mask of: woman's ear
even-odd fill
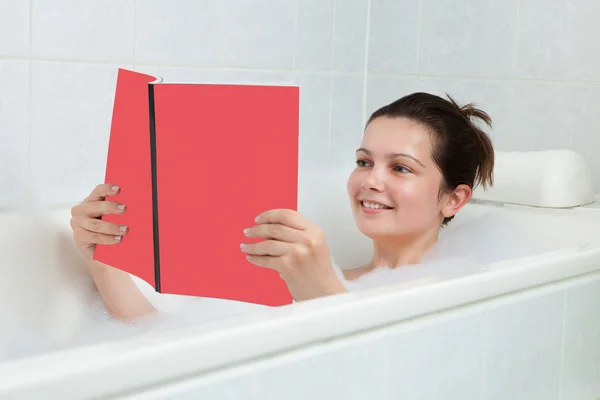
[[[454,216],[471,198],[472,194],[472,189],[467,185],[462,184],[456,187],[453,192],[446,195],[444,201],[442,209],[442,215],[446,218]]]

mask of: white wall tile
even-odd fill
[[[517,76],[526,77],[578,80],[600,80],[600,41],[596,39],[600,34],[600,2],[593,0],[572,1],[568,0],[528,0],[520,2],[519,24]]]
[[[26,198],[28,183],[28,157],[29,143],[28,118],[29,84],[29,69],[28,62],[22,61],[0,60],[0,203],[0,208],[18,205]]]
[[[419,23],[418,14],[419,0],[400,1],[396,0],[377,0],[371,2],[368,47],[368,71],[374,73],[399,74],[414,74],[418,73],[417,64]]]
[[[279,72],[247,70],[230,70],[224,69],[220,71],[221,82],[225,83],[252,84],[293,84],[293,73],[290,71]]]
[[[363,72],[366,58],[365,52],[367,29],[368,1],[362,0],[335,0],[334,50],[334,62],[333,67],[335,71],[342,72]]]
[[[355,76],[338,76],[333,76],[331,110],[331,139],[330,152],[331,166],[338,167],[352,166],[355,161],[355,152],[361,141],[362,135],[364,129],[363,122],[363,78]]]
[[[487,340],[484,383],[484,399],[489,400],[538,400],[558,400],[558,390],[561,350],[563,317],[565,293],[560,290],[544,290],[515,295],[495,301],[490,307],[486,324],[486,336]]]
[[[417,89],[434,92],[449,89],[461,100],[478,102],[494,119],[493,139],[497,150],[522,150],[569,147],[586,154],[594,173],[596,187],[600,189],[600,160],[593,152],[599,146],[598,121],[593,110],[598,108],[596,89],[589,82],[574,83],[560,89],[544,82],[512,82],[515,67],[520,78],[598,79],[597,43],[588,39],[596,36],[598,5],[592,0],[573,3],[562,0],[552,0],[550,8],[541,0],[504,2],[411,0],[399,2],[388,0],[232,0],[228,2],[177,0],[166,5],[156,0],[66,0],[61,2],[0,0],[0,29],[11,33],[0,37],[0,57],[26,57],[29,53],[29,6],[31,2],[33,61],[44,59],[68,59],[89,62],[137,64],[137,71],[164,72],[167,80],[251,83],[274,83],[293,80],[294,70],[312,74],[297,75],[309,92],[301,107],[301,161],[304,165],[328,158],[328,165],[353,162],[351,155],[360,138],[366,117],[379,106]],[[323,91],[331,78],[333,82],[333,107],[329,123],[329,95]],[[70,101],[57,92],[57,101],[48,104],[50,108]],[[365,94],[361,85],[366,64],[369,75]],[[507,107],[507,97],[514,86],[513,103]],[[325,136],[330,144],[328,157],[324,155]],[[79,178],[74,176],[69,188],[80,185]],[[479,77],[507,77],[490,82]],[[420,76],[420,87],[415,85],[416,78],[402,74]],[[448,75],[464,79],[447,80]],[[217,68],[222,63],[231,69]]]
[[[433,323],[428,317],[401,326],[390,332],[388,356],[390,368],[388,373],[390,388],[389,399],[419,399],[423,400],[446,399],[459,399],[463,400],[480,399],[483,365],[484,327],[484,313],[482,307],[475,307],[454,312],[435,318]]]
[[[367,91],[366,98],[365,121],[375,111],[381,107],[390,103],[404,96],[417,91],[418,81],[416,77],[397,77],[375,76],[369,76],[367,82]]]
[[[139,72],[161,77],[164,82],[193,83],[243,84],[256,85],[295,85],[294,76],[293,71],[263,71],[259,70],[221,69],[212,69],[151,66],[138,66],[135,70]]]
[[[581,93],[580,89],[561,84],[524,82],[515,83],[514,126],[514,136],[513,145],[518,151],[570,148],[572,144],[573,133],[581,123],[579,116],[581,110],[577,110],[580,104],[577,94]],[[569,109],[569,112],[565,112],[565,108]]]
[[[513,86],[512,82],[504,81],[457,79],[450,79],[425,77],[419,79],[419,90],[438,95],[446,99],[446,92],[451,96],[461,105],[473,102],[481,109],[485,111],[491,116],[492,120],[493,128],[489,129],[486,124],[479,124],[492,138],[496,150],[505,151],[511,149],[511,114],[510,109]]]
[[[17,0],[0,0],[0,56],[29,56],[30,32],[30,25],[29,21],[30,13],[29,1]]]
[[[198,83],[203,82],[211,83],[220,82],[222,79],[222,71],[218,69],[205,69],[199,68],[177,67],[146,65],[136,65],[135,71],[159,77],[166,82],[194,82]]]
[[[221,57],[220,48],[220,37],[219,33],[222,26],[219,2],[213,1],[183,0],[171,0],[167,2],[160,0],[139,0],[137,4],[136,31],[136,62],[172,65],[219,66]]]
[[[300,119],[299,158],[299,169],[319,169],[326,168],[331,166],[331,161],[329,155],[330,127],[329,123],[330,119],[330,102],[331,79],[330,75],[326,74],[296,73],[294,81],[300,88]]]
[[[383,398],[385,389],[387,364],[385,335],[378,333],[358,336],[329,343],[323,346],[318,346],[298,352],[291,353],[280,356],[276,360],[265,363],[265,367],[257,366],[257,370],[264,376],[263,383],[263,399],[303,400],[307,399],[316,400],[342,399],[346,400],[379,399]]]
[[[492,1],[470,0],[453,0],[440,2],[436,0],[422,0],[419,74],[483,77],[512,77],[516,50],[514,45],[517,19],[517,0]]]
[[[333,21],[334,5],[333,0],[300,0],[296,2],[297,12],[296,18],[297,22],[295,42],[295,70],[328,71],[332,68],[333,55],[332,51],[333,45]]]
[[[222,30],[223,30],[223,55],[222,64],[226,66],[262,68],[292,68],[294,52],[293,48],[294,36],[294,0],[232,0],[225,2],[220,2],[224,15]]]
[[[162,77],[165,82],[214,83],[253,84],[293,84],[293,75],[292,71],[286,72],[251,70],[227,69],[210,69],[179,67],[155,66],[144,65],[136,67],[136,71],[156,76]]]
[[[568,290],[563,343],[563,358],[561,388],[561,400],[582,399],[595,399],[600,398],[600,318],[590,318],[590,315],[597,315],[600,308],[600,277],[583,279]]]
[[[81,201],[98,184],[103,182],[117,70],[117,66],[67,63],[34,62],[32,73],[33,96],[32,111],[32,165],[33,187],[36,198],[44,203],[68,203]]]
[[[572,130],[572,144],[571,148],[584,156],[592,172],[595,186],[596,193],[600,194],[600,158],[598,155],[600,148],[600,118],[598,110],[600,110],[600,84],[589,84],[585,86],[571,87],[571,90],[577,93],[575,97],[571,97],[573,101],[570,105],[567,112],[575,116],[576,120],[571,126]]]
[[[102,61],[133,62],[134,46],[134,0],[63,0],[59,1],[45,0],[33,0],[33,36],[32,51],[34,57],[57,59],[72,59],[90,61]]]
[[[600,109],[600,85],[595,84],[579,85],[572,84],[520,82],[515,84],[515,96],[512,145],[514,150],[535,150],[568,148],[576,150],[585,156],[595,174],[596,190],[600,192],[600,160],[597,156],[597,150],[600,145],[600,119],[597,114]]]

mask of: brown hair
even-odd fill
[[[452,192],[458,185],[465,184],[472,188],[481,183],[484,189],[493,184],[494,152],[492,142],[488,135],[473,122],[470,118],[476,118],[480,119],[491,128],[492,124],[490,116],[470,103],[460,107],[448,93],[448,100],[432,94],[418,92],[403,97],[375,111],[370,117],[367,124],[379,117],[399,118],[404,117],[424,125],[431,132],[433,145],[432,158],[441,172],[443,180],[441,191]],[[453,217],[444,218],[443,225],[447,224]]]

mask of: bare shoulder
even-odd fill
[[[364,274],[370,270],[367,266],[361,266],[363,267],[358,267],[350,269],[344,270],[342,271],[345,279],[349,281],[351,281],[357,279]]]

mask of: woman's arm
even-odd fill
[[[156,312],[155,308],[141,292],[129,274],[123,271],[101,263],[97,261],[92,261],[88,263],[89,270],[102,299],[108,311],[118,319],[126,321],[130,321],[150,315]]]
[[[156,310],[139,289],[129,274],[125,272],[94,260],[94,255],[97,244],[114,245],[119,245],[123,237],[129,232],[127,227],[101,220],[101,216],[109,214],[126,214],[126,206],[112,201],[106,201],[106,197],[118,194],[120,190],[116,185],[101,184],[96,187],[82,203],[72,208],[71,213],[71,225],[75,242],[82,257],[85,261],[102,299],[109,312],[119,319],[124,320],[133,320],[154,313]]]

